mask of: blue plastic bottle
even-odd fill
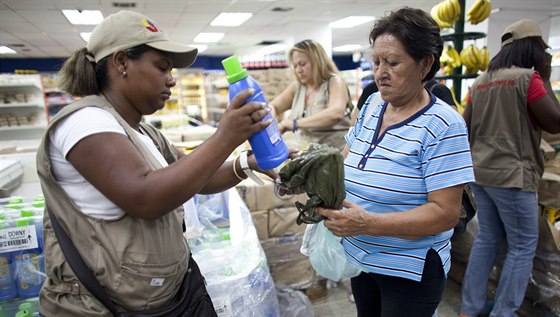
[[[0,301],[5,301],[13,299],[18,295],[17,293],[15,275],[15,267],[13,261],[13,256],[12,252],[0,252]],[[4,220],[0,220],[0,229],[8,229],[9,225],[8,221]]]
[[[282,138],[275,121],[270,112],[261,120],[271,120],[272,122],[266,129],[260,131],[249,138],[249,142],[256,159],[258,165],[260,169],[265,170],[272,169],[278,166],[288,158],[288,150]],[[247,70],[242,67],[237,56],[233,55],[223,60],[222,63],[226,72],[229,85],[229,97],[230,101],[240,92],[245,89],[251,88],[255,91],[253,95],[248,98],[247,102],[255,101],[262,102],[268,105],[260,85],[248,74]]]
[[[44,259],[41,249],[37,248],[18,250],[13,252],[16,271],[16,280],[18,295],[23,298],[33,297],[37,297],[41,288],[45,278]],[[27,218],[21,218],[16,220],[16,227],[25,227],[33,225],[31,219]]]

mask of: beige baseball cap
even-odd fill
[[[502,47],[512,43],[517,40],[523,39],[529,37],[540,37],[546,47],[550,47],[546,43],[542,38],[542,34],[541,30],[539,26],[535,21],[528,19],[522,19],[508,26],[502,35]]]
[[[134,47],[143,44],[147,45],[155,49],[170,53],[172,58],[173,67],[180,68],[189,66],[196,60],[198,49],[182,44],[170,41],[165,33],[157,26],[153,20],[148,17],[137,12],[129,11],[119,11],[119,12],[108,16],[99,24],[93,30],[87,45],[87,50],[93,55],[95,62],[118,51]]]

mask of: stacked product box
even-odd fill
[[[44,199],[41,195],[37,197],[11,197],[0,200],[0,316],[29,316],[38,315],[37,308],[37,298],[42,285],[45,279],[45,271],[42,236],[42,223],[44,204]]]

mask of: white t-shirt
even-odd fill
[[[112,220],[124,216],[124,211],[117,206],[100,192],[81,175],[66,158],[67,153],[82,139],[95,133],[110,132],[119,133],[126,136],[125,130],[109,112],[96,107],[86,107],[75,112],[62,120],[49,134],[51,145],[49,149],[49,155],[54,176],[63,189],[84,213],[92,217]],[[158,150],[150,137],[136,132],[142,141],[163,167],[168,165],[163,156]],[[196,208],[190,199],[183,207],[187,208]]]

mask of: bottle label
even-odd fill
[[[38,248],[38,239],[36,230],[34,225],[30,225],[28,226],[16,227],[5,229],[0,229],[0,253],[9,252],[19,250],[33,249]]]

